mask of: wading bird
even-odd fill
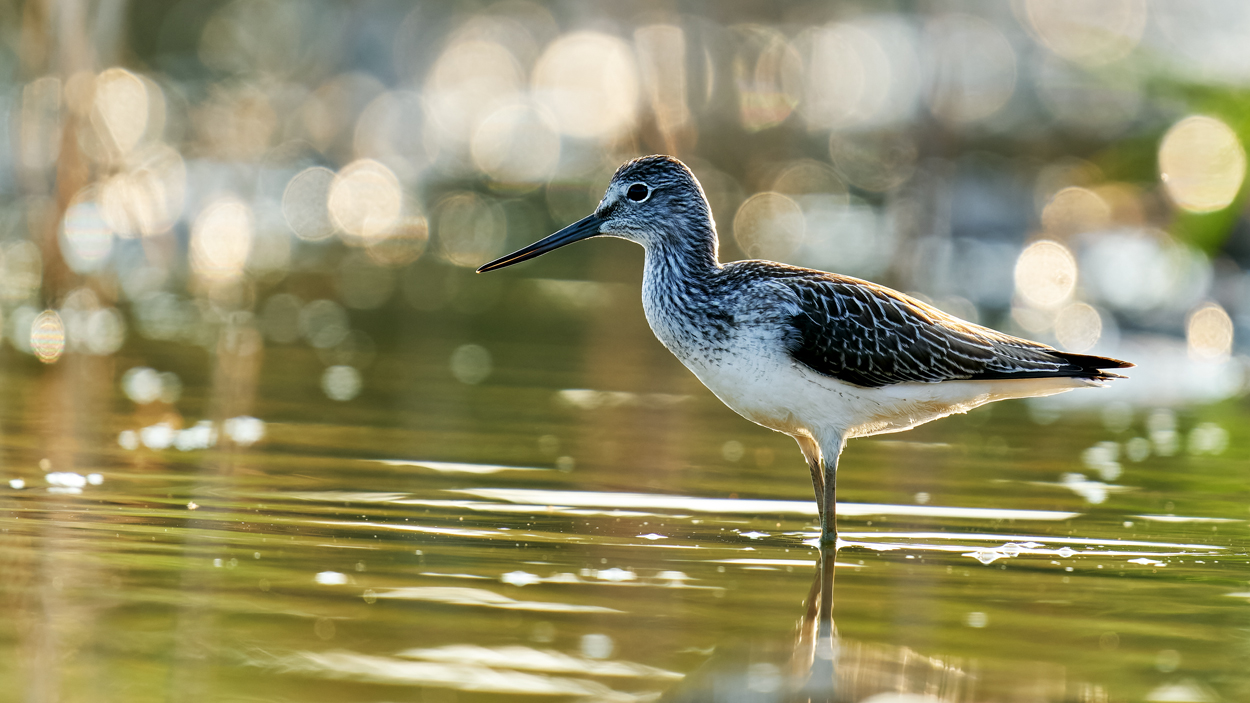
[[[836,545],[835,479],[839,454],[849,438],[906,430],[923,423],[998,400],[1049,395],[1124,377],[1105,371],[1133,364],[1108,358],[1064,352],[959,319],[904,294],[860,279],[762,260],[719,263],[717,233],[708,202],[698,181],[682,162],[667,156],[647,156],[624,163],[615,173],[595,213],[531,245],[478,268],[479,273],[515,264],[583,239],[606,235],[636,242],[646,250],[642,292],[645,315],[657,338],[724,403],[747,419],[795,438],[809,466],[821,520],[821,545]]]

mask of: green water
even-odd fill
[[[1069,414],[1047,425],[1033,423],[1024,404],[1001,404],[903,434],[852,442],[843,457],[839,488],[843,537],[833,597],[837,656],[821,655],[799,636],[816,574],[816,515],[806,468],[792,440],[747,423],[723,407],[640,329],[641,317],[629,310],[607,321],[571,313],[536,318],[532,327],[449,312],[407,318],[380,341],[358,398],[329,401],[317,383],[325,363],[307,348],[271,346],[250,356],[139,343],[114,360],[72,356],[49,368],[10,352],[4,359],[0,509],[0,701],[219,701],[786,700],[813,672],[837,684],[829,699],[856,701],[887,691],[929,696],[885,701],[1234,701],[1250,699],[1250,565],[1247,556],[1247,414],[1243,402],[1178,410],[1172,456],[1158,434],[1146,457],[1127,458],[1128,441],[1151,442],[1144,407],[1107,426],[1100,411]],[[122,447],[118,435],[165,420],[177,426],[247,414],[264,420],[263,440],[188,451]],[[121,372],[140,363],[180,374],[185,388],[176,403],[134,404],[118,390]],[[480,384],[458,382],[447,360],[467,340],[489,349],[493,370]],[[1101,442],[1118,443],[1120,476],[1105,481],[1081,457]],[[1228,445],[1205,446],[1193,431],[1223,427]],[[1106,494],[1099,503],[1080,495],[1096,480]],[[78,473],[83,485],[64,485],[57,472]]]

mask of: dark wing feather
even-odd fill
[[[767,276],[791,291],[798,310],[788,318],[787,348],[794,359],[816,371],[859,386],[876,387],[906,382],[1074,377],[1100,380],[1121,377],[1102,369],[1131,367],[1130,363],[1107,358],[1069,353],[963,321],[902,293],[858,279],[767,263]],[[767,262],[749,262],[761,267]]]

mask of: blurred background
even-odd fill
[[[1250,10],[1238,2],[1109,2],[917,3],[883,9],[870,2],[708,6],[688,14],[669,4],[312,2],[134,2],[7,2],[0,54],[0,107],[9,135],[0,145],[0,302],[7,345],[50,365],[66,355],[112,356],[148,341],[215,351],[225,340],[244,356],[273,345],[309,345],[323,359],[322,390],[332,400],[355,397],[375,346],[447,309],[468,320],[492,315],[515,292],[537,305],[602,310],[637,287],[639,254],[596,242],[502,276],[471,277],[472,268],[591,212],[616,165],[634,156],[662,151],[688,161],[706,189],[720,230],[722,259],[767,258],[868,278],[913,293],[959,316],[1072,350],[1130,357],[1149,371],[1117,392],[1161,402],[1211,401],[1244,390],[1244,327],[1250,324],[1250,229],[1243,214]],[[493,360],[488,346],[459,347],[449,368],[465,384],[487,380]]]
[[[669,153],[690,164],[710,199],[725,259],[765,258],[866,278],[912,294],[960,317],[1072,351],[1114,356],[1139,364],[1111,388],[993,406],[901,435],[851,443],[839,482],[848,539],[862,539],[839,566],[839,628],[880,670],[848,663],[844,675],[898,692],[895,662],[925,662],[914,693],[970,675],[982,683],[940,700],[1209,701],[1250,698],[1244,629],[1250,566],[1245,550],[1250,254],[1245,145],[1250,135],[1250,5],[1241,0],[1014,0],[1010,2],[405,2],[385,0],[0,0],[0,581],[0,681],[0,700],[500,700],[491,693],[650,701],[734,638],[788,638],[810,587],[814,506],[794,442],[733,416],[653,339],[639,303],[642,249],[621,240],[595,240],[489,276],[473,269],[591,213],[617,165],[640,154]],[[743,691],[783,669],[731,660],[720,679]],[[473,687],[522,660],[494,689]]]

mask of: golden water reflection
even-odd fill
[[[140,610],[153,631],[216,641],[199,655],[166,663],[169,681],[206,675],[228,692],[227,672],[323,701],[317,682],[335,682],[339,693],[375,686],[476,700],[488,695],[569,696],[607,700],[731,700],[717,692],[751,691],[756,700],[858,701],[885,693],[945,701],[990,701],[1028,689],[1047,701],[1155,694],[1160,687],[1196,686],[1209,626],[1198,621],[1165,635],[1166,618],[1107,613],[1110,602],[1132,601],[1132,609],[1166,607],[1178,589],[1205,614],[1223,613],[1245,595],[1207,576],[1245,567],[1242,520],[1201,515],[1016,509],[850,502],[839,505],[844,526],[833,587],[834,554],[820,554],[811,500],[713,498],[715,481],[684,495],[594,491],[580,485],[592,476],[545,467],[418,459],[347,459],[313,452],[308,427],[240,418],[226,425],[238,450],[216,455],[247,471],[152,473],[153,448],[124,447],[124,464],[87,475],[56,470],[8,488],[1,542],[9,559],[29,559],[35,548],[59,554],[63,564],[9,591],[23,598],[58,592],[53,612],[80,606],[100,612],[80,637],[107,638]],[[1142,649],[1162,663],[1140,679],[1122,674]],[[154,371],[133,382],[155,403],[162,381]],[[1021,641],[1018,632],[1049,629],[1054,649]],[[162,646],[137,632],[125,651]],[[1107,663],[1080,655],[1090,638]],[[62,672],[69,687],[82,679],[72,666]],[[94,570],[90,588],[73,570]]]

